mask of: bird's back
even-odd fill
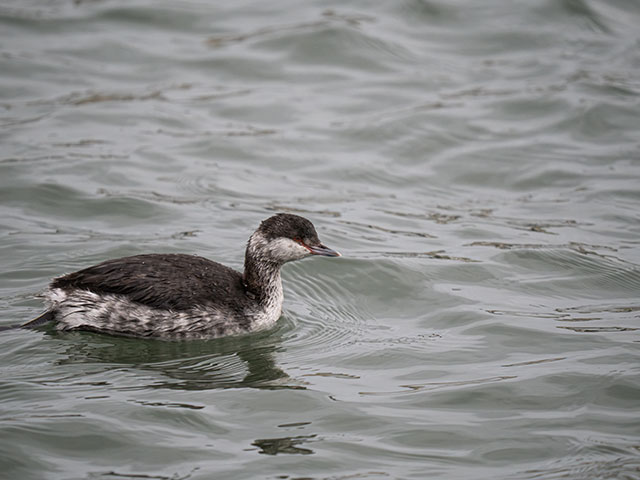
[[[109,294],[122,295],[133,302],[159,309],[187,310],[197,305],[206,305],[214,301],[220,306],[230,306],[234,303],[244,303],[246,296],[241,274],[230,268],[202,257],[182,254],[145,254],[109,260],[88,268],[54,279],[49,287],[69,292],[75,290],[84,290],[99,294]],[[235,305],[236,309],[242,305]]]

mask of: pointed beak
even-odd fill
[[[317,255],[331,257],[339,257],[342,255],[336,251],[329,248],[322,244],[315,246],[305,246],[313,255]]]

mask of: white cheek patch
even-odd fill
[[[304,257],[310,254],[309,250],[294,240],[282,237],[269,242],[267,245],[268,250],[273,257],[286,261],[296,260]]]

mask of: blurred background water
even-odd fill
[[[245,242],[261,220],[280,210],[311,218],[325,243],[343,252],[343,259],[313,259],[284,267],[285,312],[275,329],[255,335],[204,342],[158,342],[83,333],[14,330],[0,334],[0,471],[10,479],[479,479],[640,478],[640,2],[620,0],[318,2],[96,0],[0,1],[0,284],[1,326],[26,321],[43,310],[39,295],[52,277],[110,258],[145,252],[183,252],[203,255],[241,269]]]

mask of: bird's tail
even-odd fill
[[[54,311],[48,310],[43,313],[34,319],[26,323],[22,324],[16,324],[5,326],[0,326],[0,331],[3,331],[20,328],[35,328],[45,324],[53,320],[55,316]]]

